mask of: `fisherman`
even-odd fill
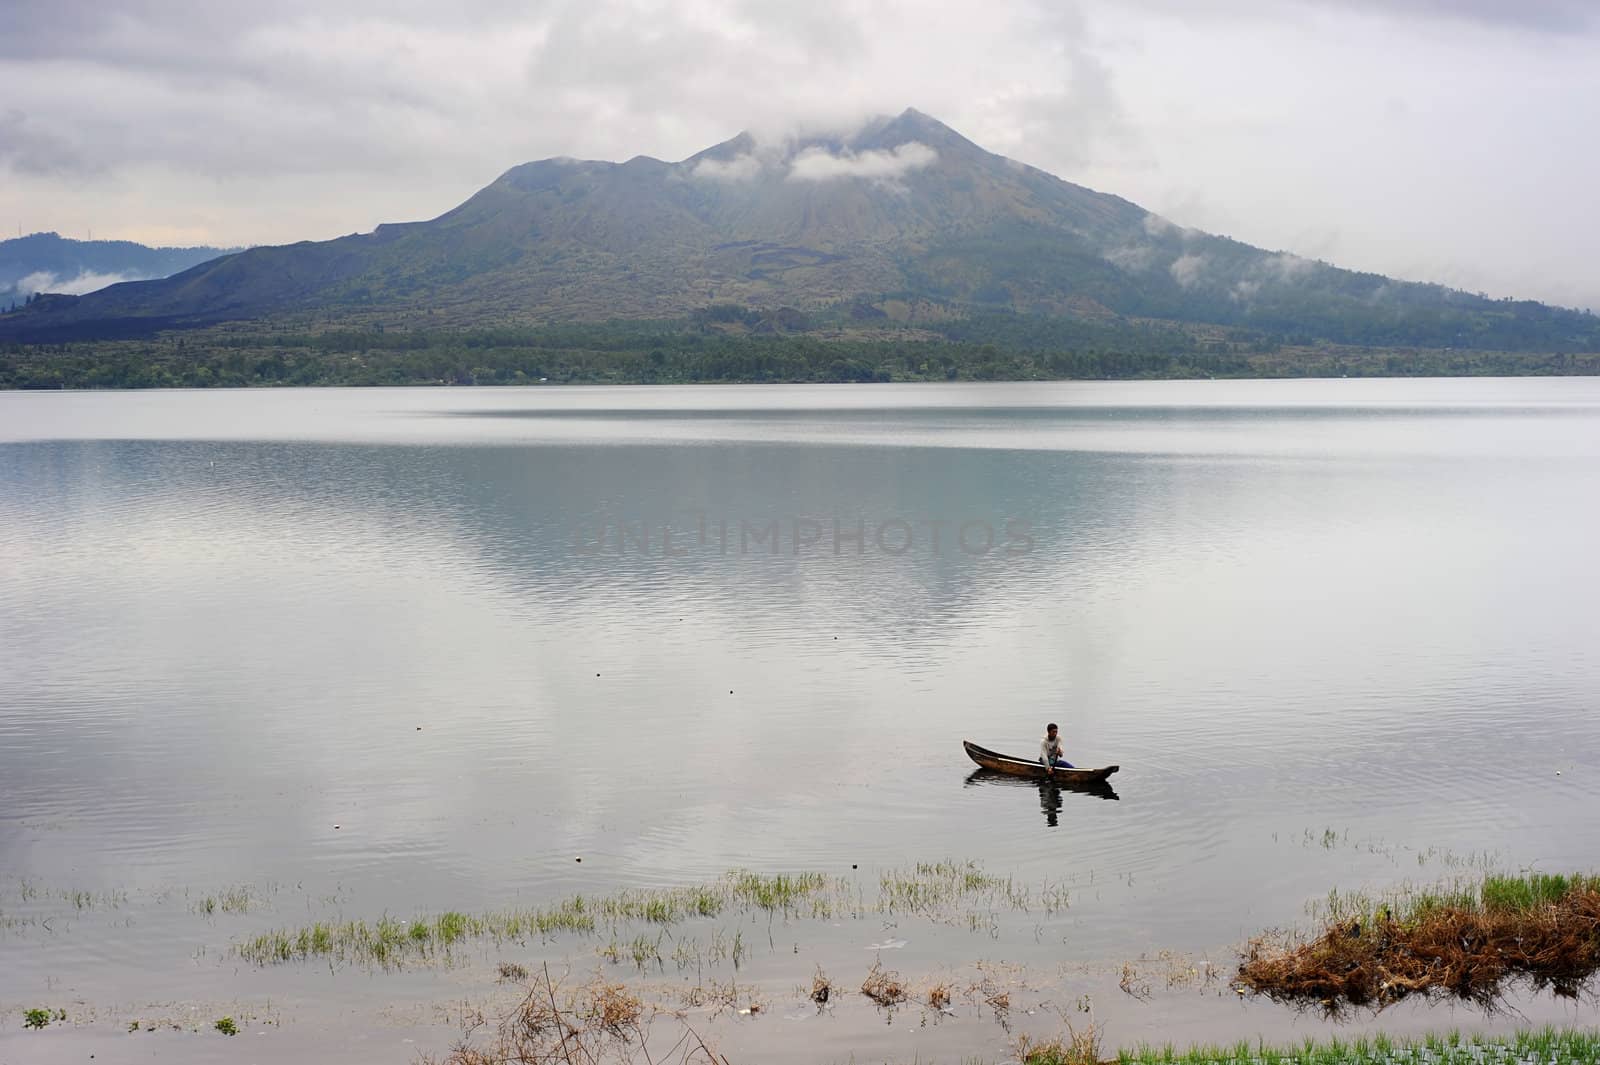
[[[1048,723],[1045,739],[1041,742],[1040,753],[1040,760],[1053,774],[1054,768],[1075,768],[1071,763],[1065,760],[1062,744],[1058,732],[1058,727],[1056,723]]]

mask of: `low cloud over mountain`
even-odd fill
[[[76,241],[48,232],[0,242],[0,309],[42,293],[83,295],[123,282],[160,278],[225,253],[221,248],[153,248],[127,241]]]

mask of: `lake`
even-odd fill
[[[1330,889],[1380,889],[1497,869],[1593,869],[1600,849],[1600,550],[1600,379],[1471,379],[0,394],[0,1063],[21,1051],[20,1010],[59,1001],[77,1014],[72,1032],[30,1033],[62,1061],[121,1044],[129,1018],[227,1008],[266,1019],[255,1053],[290,1061],[334,1038],[347,1060],[398,1060],[441,1045],[445,1004],[492,988],[493,943],[453,966],[414,966],[399,974],[305,962],[257,969],[229,953],[247,935],[317,919],[485,910],[712,880],[733,869],[822,872],[875,891],[882,872],[950,858],[1072,901],[958,921],[867,919],[766,924],[745,971],[778,1001],[825,963],[847,977],[879,955],[912,976],[985,958],[1057,973],[1038,982],[1098,994],[1124,1035],[1309,1030],[1271,1005],[1123,995],[1106,978],[1127,960],[1171,951],[1227,970],[1247,935],[1300,921]],[[962,739],[1033,758],[1046,721],[1058,721],[1074,763],[1121,766],[1110,798],[971,779]],[[844,1017],[821,1044],[842,1061],[858,1046],[902,1060],[1004,1044],[992,1023],[938,1036]],[[619,971],[582,935],[519,954]],[[174,1031],[163,1054],[202,1061],[216,1043]],[[213,912],[202,901],[229,889],[249,902]]]

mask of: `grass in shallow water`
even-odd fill
[[[1575,894],[1600,892],[1600,876],[1529,873],[1488,875],[1479,880],[1456,879],[1423,887],[1408,884],[1384,894],[1334,891],[1312,908],[1312,914],[1328,923],[1359,921],[1366,925],[1387,921],[1409,926],[1444,912],[1508,915],[1532,915]]]
[[[990,901],[1017,910],[1028,910],[1030,901],[1030,891],[1010,878],[989,875],[975,862],[947,862],[920,863],[908,870],[891,870],[880,874],[880,909],[889,913],[934,914],[962,901]]]
[[[260,965],[319,958],[385,966],[428,960],[467,940],[522,941],[565,933],[593,933],[600,927],[642,922],[666,927],[692,919],[714,917],[729,911],[757,911],[786,916],[818,916],[832,913],[837,900],[845,899],[846,884],[815,873],[766,875],[737,871],[712,884],[683,889],[631,890],[596,899],[574,896],[549,907],[511,909],[474,915],[455,911],[402,921],[385,915],[374,922],[362,920],[319,922],[296,929],[277,929],[253,937],[234,948],[239,956]],[[637,945],[647,940],[640,936],[624,952],[640,960]]]
[[[1417,1039],[1393,1039],[1380,1035],[1349,1040],[1309,1041],[1298,1046],[1274,1047],[1243,1042],[1230,1046],[1198,1046],[1179,1051],[1170,1045],[1160,1047],[1146,1046],[1120,1052],[1117,1059],[1123,1065],[1597,1065],[1600,1061],[1600,1031],[1545,1028],[1501,1036],[1464,1036],[1456,1032]]]
[[[685,888],[623,891],[601,897],[574,896],[547,907],[516,908],[477,914],[454,912],[404,919],[324,921],[297,928],[274,929],[235,946],[237,955],[259,965],[321,959],[388,967],[445,957],[455,945],[471,940],[523,942],[567,933],[592,934],[606,927],[614,931],[608,956],[639,958],[641,953],[614,936],[619,926],[645,924],[664,928],[692,920],[714,918],[731,913],[767,915],[769,919],[862,917],[865,913],[911,913],[960,923],[962,906],[1029,910],[1031,892],[1011,879],[989,876],[976,863],[943,861],[882,874],[877,898],[869,902],[849,880],[813,872],[768,874],[736,870],[711,883]],[[1047,914],[1066,907],[1066,889],[1047,884],[1040,903]],[[646,959],[659,964],[659,949]]]

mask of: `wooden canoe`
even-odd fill
[[[1041,780],[1055,780],[1063,783],[1086,784],[1103,783],[1121,767],[1115,765],[1099,768],[1057,768],[1050,772],[1040,761],[1016,758],[992,751],[967,741],[962,742],[969,757],[983,768],[1008,775]]]

